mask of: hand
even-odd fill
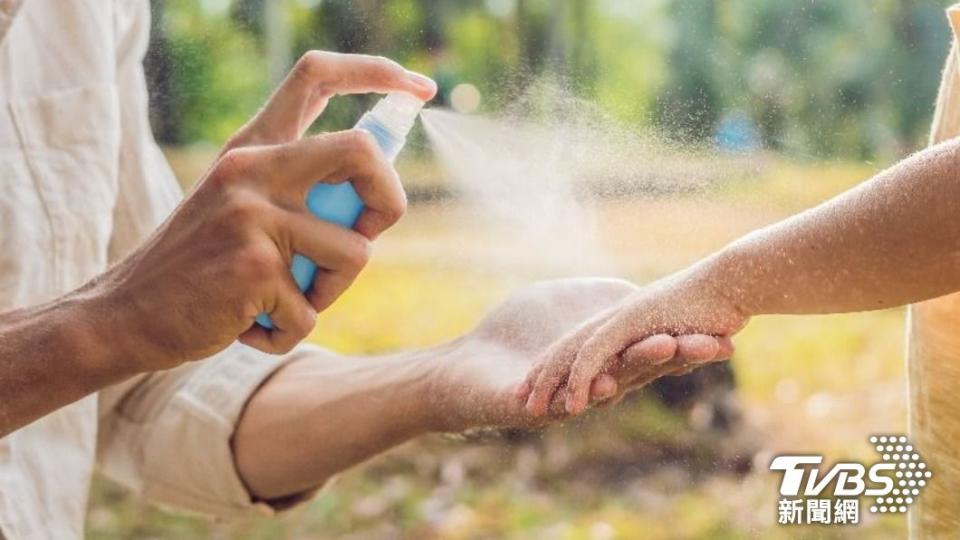
[[[324,110],[332,97],[339,95],[375,93],[407,92],[424,101],[432,99],[437,90],[436,83],[426,76],[405,69],[394,61],[381,57],[320,51],[310,51],[303,55],[263,108],[228,141],[223,151],[249,146],[285,143],[299,139]],[[391,224],[391,216],[382,216],[374,209],[362,215],[353,229],[373,240]]]
[[[578,414],[586,408],[592,387],[602,374],[617,369],[631,357],[633,349],[657,334],[680,335],[696,333],[717,337],[716,359],[728,358],[733,351],[728,339],[746,324],[747,318],[729,299],[713,288],[709,279],[691,272],[670,277],[635,292],[617,306],[595,317],[555,345],[528,375],[520,393],[526,398],[526,408],[532,415],[543,415],[562,389],[566,413]],[[639,377],[644,383],[662,375],[675,374],[696,367],[697,363],[689,361],[689,365],[649,364]]]
[[[591,317],[610,309],[638,290],[626,281],[606,279],[565,279],[538,283],[524,288],[494,310],[470,333],[442,350],[443,362],[435,362],[430,394],[435,402],[430,406],[441,416],[436,420],[441,430],[456,431],[483,426],[532,426],[541,424],[548,418],[528,412],[519,396],[524,378],[537,358],[544,356],[557,339]],[[651,366],[655,366],[657,375],[682,370],[688,364],[698,364],[728,357],[732,349],[730,341],[703,335],[683,336],[679,338],[660,334],[650,336],[629,348],[622,358],[592,382],[589,394],[592,404],[605,404],[618,400],[627,392],[652,380]],[[565,416],[562,391],[548,405],[554,419]]]
[[[319,220],[309,213],[304,202],[306,193],[317,181],[338,182],[350,177],[367,205],[395,221],[403,213],[403,196],[395,173],[368,134],[351,131],[317,136],[288,144],[232,150],[221,157],[194,191],[141,247],[87,286],[83,292],[105,298],[105,316],[122,330],[117,337],[129,340],[126,352],[140,370],[163,369],[213,354],[237,339],[267,352],[286,352],[312,329],[315,314],[329,305],[351,282],[369,258],[369,240],[360,234]],[[326,269],[315,282],[307,298],[299,291],[288,269],[294,252],[305,254]],[[270,331],[251,324],[258,313],[269,312],[277,327]]]
[[[328,307],[352,282],[369,258],[370,241],[398,220],[405,209],[406,199],[396,173],[368,133],[354,130],[299,139],[333,95],[346,93],[406,91],[428,100],[435,92],[435,83],[384,58],[311,51],[304,56],[262,110],[230,140],[206,177],[145,245],[89,285],[82,293],[105,300],[96,302],[104,324],[122,328],[123,356],[135,360],[138,371],[163,369],[208,356],[236,340],[270,353],[286,352],[311,331],[316,313]],[[354,232],[316,219],[305,209],[306,192],[317,182],[341,183],[350,178],[366,207]],[[306,297],[298,290],[288,270],[294,252],[303,254],[323,267]],[[268,312],[276,327],[270,331],[252,324],[256,314]]]
[[[245,484],[261,499],[279,498],[310,490],[340,471],[413,437],[432,431],[456,432],[483,427],[533,427],[564,416],[562,399],[551,417],[535,417],[527,412],[515,392],[537,357],[545,353],[552,342],[588,318],[620,302],[637,289],[625,281],[599,279],[570,279],[545,282],[526,287],[491,312],[475,329],[462,338],[436,348],[378,358],[344,357],[321,350],[305,351],[267,380],[249,400],[232,441],[237,467]],[[730,343],[707,336],[674,337],[659,334],[631,348],[625,362],[608,371],[594,385],[594,403],[609,403],[646,378],[647,364],[660,363],[677,366],[685,362],[711,361]]]

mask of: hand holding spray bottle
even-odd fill
[[[412,128],[424,102],[411,95],[403,93],[391,93],[379,101],[374,107],[360,118],[354,128],[368,131],[374,138],[388,160],[393,163],[406,142],[406,136]],[[365,207],[349,180],[338,184],[317,183],[308,193],[305,204],[313,215],[323,220],[352,229]],[[314,262],[300,254],[294,254],[291,267],[291,272],[300,290],[304,292],[309,289],[315,279],[318,268]],[[266,328],[274,328],[268,313],[262,313],[256,319],[257,323]]]

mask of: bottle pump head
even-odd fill
[[[369,114],[377,118],[381,124],[402,138],[406,136],[412,128],[424,104],[421,100],[407,93],[396,92],[388,94],[376,104]]]

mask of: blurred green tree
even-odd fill
[[[620,121],[657,126],[661,132],[688,141],[708,141],[720,119],[730,114],[753,120],[765,146],[794,153],[862,158],[880,154],[900,154],[922,143],[950,34],[942,9],[949,0],[905,0],[786,2],[771,0],[660,0],[639,3],[626,0],[311,0],[222,0],[218,1],[152,0],[154,14],[153,39],[146,63],[153,96],[152,115],[158,139],[167,144],[218,143],[252,113],[293,58],[312,48],[385,55],[436,77],[441,85],[440,103],[458,82],[470,82],[480,89],[485,110],[495,110],[542,81],[594,101]],[[348,127],[370,100],[361,97],[334,101],[318,128]]]

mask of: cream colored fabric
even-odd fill
[[[148,0],[0,0],[0,309],[39,303],[79,286],[138,243],[169,214],[183,195],[151,135],[147,117],[147,95],[141,63],[148,39],[149,9]],[[266,506],[252,503],[235,470],[229,440],[238,417],[249,395],[284,361],[238,345],[213,360],[132,380],[74,403],[0,440],[0,537],[68,539],[82,537],[90,481],[96,460],[106,473],[154,502],[212,515],[227,517],[251,511],[270,512]]]
[[[957,413],[957,393],[960,387],[960,292],[911,306],[909,314],[907,352],[910,395],[910,436],[913,443],[923,456],[934,476],[910,511],[910,538],[933,539],[960,537],[960,468],[960,417]],[[943,72],[929,143],[935,144],[960,135],[960,25],[960,4],[946,10],[954,38]]]

